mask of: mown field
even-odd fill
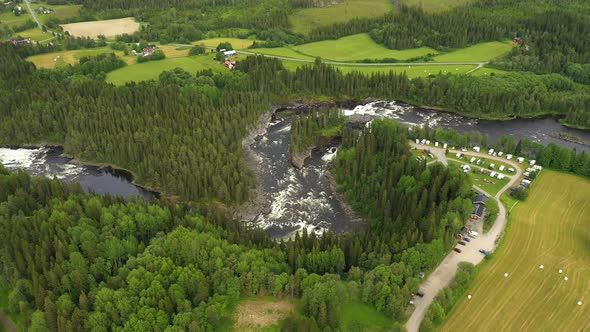
[[[209,47],[217,47],[220,43],[225,42],[230,42],[234,49],[238,50],[245,49],[252,45],[255,40],[226,37],[222,37],[218,38],[213,38],[196,41],[191,44],[204,46]]]
[[[81,5],[50,5],[40,2],[36,4],[30,4],[34,11],[41,6],[52,9],[54,12],[47,14],[36,14],[41,23],[45,23],[48,19],[52,17],[56,17],[60,19],[71,17],[78,15]],[[26,13],[19,16],[15,16],[12,12],[4,12],[0,14],[0,25],[12,27],[18,26],[24,23],[29,20],[34,20],[30,14],[27,9],[26,5],[23,3],[19,5],[26,10]]]
[[[118,69],[107,74],[106,81],[117,85],[121,85],[133,81],[141,81],[153,79],[157,79],[161,72],[173,69],[179,67],[193,74],[200,70],[209,69],[216,71],[221,71],[228,70],[221,64],[213,60],[211,56],[207,55],[201,56],[182,57],[172,58],[168,58],[156,61],[151,61],[139,64],[134,64]]]
[[[31,40],[40,41],[46,40],[54,37],[52,34],[48,32],[44,32],[41,30],[37,28],[33,28],[24,31],[18,32],[17,35],[19,35],[23,37],[27,37],[33,39]]]
[[[98,48],[63,51],[36,55],[27,58],[26,60],[34,63],[39,68],[53,68],[68,64],[74,64],[78,62],[81,57],[88,56],[94,56],[105,53],[115,53],[129,64],[136,62],[134,56],[124,56],[122,51],[115,51],[108,47],[100,47]]]
[[[479,43],[475,45],[433,57],[433,61],[438,62],[482,62],[491,60],[507,53],[515,46],[511,41],[495,41],[491,42],[487,42]]]
[[[106,20],[82,22],[66,24],[61,25],[62,28],[73,36],[94,38],[100,35],[110,37],[127,33],[133,33],[139,29],[140,25],[133,17],[123,18]]]
[[[339,61],[355,61],[367,59],[379,59],[390,58],[400,60],[406,60],[430,54],[435,54],[439,52],[427,47],[423,47],[414,49],[396,50],[389,49],[373,41],[368,34],[362,33],[341,38],[337,40],[329,40],[293,46],[293,49],[303,54],[328,60]]]
[[[467,294],[473,295],[471,300],[464,298],[451,313],[442,327],[443,331],[590,331],[590,244],[590,181],[573,175],[544,170],[537,179],[527,201],[516,205],[509,218],[509,230],[502,246],[477,276]]]
[[[428,12],[438,12],[450,9],[468,4],[474,0],[401,0],[402,3],[409,6],[417,6],[423,9]]]
[[[394,8],[391,0],[345,0],[344,2],[330,6],[318,8],[311,8],[299,9],[293,14],[289,16],[289,22],[293,31],[297,33],[306,34],[316,27],[328,25],[340,22],[345,22],[356,17],[375,17],[380,16],[390,11]]]

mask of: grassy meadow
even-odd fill
[[[439,52],[427,47],[423,47],[414,49],[398,50],[389,49],[377,43],[366,33],[362,33],[344,37],[336,40],[329,40],[293,46],[293,49],[302,54],[314,57],[321,57],[322,59],[336,61],[357,61],[367,59],[378,59],[391,58],[399,60],[406,60],[430,54],[435,54]]]
[[[158,78],[161,72],[173,69],[179,67],[193,74],[200,70],[209,69],[216,71],[228,70],[223,65],[216,61],[214,61],[210,55],[203,55],[201,56],[179,57],[147,62],[139,64],[134,64],[118,69],[107,74],[106,81],[117,85],[122,85],[128,82],[149,80]]]
[[[475,45],[443,54],[434,57],[432,61],[439,62],[483,62],[488,61],[508,53],[515,45],[510,41],[494,41],[492,42],[487,42],[479,43]]]
[[[230,42],[234,49],[238,50],[242,49],[246,49],[253,44],[254,40],[225,37],[221,37],[217,38],[213,38],[196,41],[191,44],[200,45],[210,47],[217,47],[220,43],[225,42]]]
[[[21,36],[30,38],[35,41],[41,41],[53,38],[54,37],[51,33],[47,32],[43,32],[43,31],[37,28],[33,28],[27,30],[16,33],[16,34]]]
[[[34,63],[39,68],[47,68],[49,69],[68,64],[74,64],[78,62],[81,57],[88,56],[94,56],[105,53],[115,53],[129,64],[135,63],[136,59],[134,56],[124,56],[122,51],[116,51],[107,46],[98,48],[86,49],[72,50],[55,52],[36,55],[26,58],[26,60]]]
[[[289,22],[294,32],[305,34],[309,33],[313,28],[347,21],[357,17],[376,17],[380,16],[394,9],[393,5],[390,0],[345,0],[344,2],[330,6],[318,8],[309,8],[299,9],[293,14],[289,16]]]
[[[471,301],[466,298],[459,302],[442,326],[441,331],[590,331],[590,235],[590,180],[567,174],[544,169],[534,183],[527,201],[519,203],[514,207],[509,217],[509,230],[501,248],[494,254],[494,258],[481,270],[467,293],[472,295]]]
[[[290,47],[280,47],[278,48],[261,48],[249,49],[248,51],[267,55],[271,55],[292,58],[297,59],[314,60],[315,57],[307,55],[302,54]]]
[[[423,8],[427,12],[439,12],[443,11],[457,7],[466,5],[472,2],[474,0],[401,0],[402,3],[409,6],[417,6]]]

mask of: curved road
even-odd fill
[[[466,73],[469,73],[481,68],[490,62],[417,62],[408,62],[386,63],[369,63],[347,62],[342,62],[322,60],[322,63],[326,64],[347,66],[370,67],[379,67],[402,66],[419,66],[442,65],[475,65],[476,67]],[[282,56],[266,54],[255,52],[240,50],[236,50],[237,54],[258,55],[283,60],[306,63],[314,63],[315,59],[304,59]],[[171,44],[175,46],[196,46],[193,44]],[[208,46],[203,46],[207,49],[216,49],[216,47]]]
[[[407,332],[417,332],[421,322],[429,306],[438,292],[449,285],[454,278],[460,262],[469,262],[476,265],[482,261],[485,256],[478,251],[482,248],[492,251],[494,250],[496,241],[504,231],[507,221],[506,209],[498,198],[508,189],[516,184],[521,178],[523,173],[520,165],[510,160],[504,158],[491,156],[483,153],[477,153],[470,150],[470,155],[496,160],[510,165],[515,168],[516,174],[512,175],[509,182],[493,197],[498,201],[498,206],[499,210],[497,218],[493,226],[487,233],[479,235],[476,239],[472,239],[465,247],[462,247],[462,253],[451,252],[429,276],[420,288],[424,293],[424,298],[414,298],[415,308],[406,324]],[[448,164],[444,149],[420,145],[411,142],[411,146],[421,149],[428,148],[444,165]],[[475,185],[475,189],[489,196],[491,195]],[[449,153],[457,153],[462,151],[449,150]]]

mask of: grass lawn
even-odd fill
[[[138,64],[134,64],[118,69],[107,74],[106,81],[117,85],[122,85],[128,82],[135,81],[141,81],[154,79],[158,79],[161,72],[173,69],[179,67],[193,74],[204,69],[211,69],[215,71],[220,71],[227,70],[223,65],[213,60],[210,55],[204,55],[200,56],[183,57],[171,58],[167,58],[163,60],[154,61]]]
[[[16,33],[16,35],[19,35],[23,37],[28,37],[36,41],[41,41],[55,37],[51,33],[47,32],[43,32],[43,31],[37,28],[32,28],[34,29],[30,29],[20,32]]]
[[[314,60],[316,57],[301,54],[289,47],[281,47],[279,48],[263,48],[249,49],[249,51],[262,54],[278,56],[299,59]]]
[[[9,12],[4,12],[0,14],[0,26],[4,26],[13,27],[18,26],[23,24],[27,21],[29,20],[33,20],[31,16],[27,11],[23,14],[19,16],[15,16],[13,12],[11,11],[7,11]],[[26,9],[26,5],[22,4],[22,7]]]
[[[464,298],[449,315],[441,330],[448,331],[590,331],[590,225],[590,180],[568,174],[544,170],[535,181],[527,201],[516,204],[509,217],[509,230],[503,243],[492,259],[478,274],[467,293],[473,295],[471,300]],[[563,273],[559,274],[558,269],[563,269]],[[504,273],[509,273],[509,277],[504,277]]]
[[[417,149],[415,148],[411,150],[411,151],[413,158],[417,158],[418,156],[427,158],[426,159],[426,162],[430,162],[431,161],[436,160],[436,157],[432,158],[427,155],[429,154],[423,153],[423,149]]]
[[[467,173],[471,179],[473,184],[477,186],[485,191],[490,195],[494,196],[511,180],[507,177],[501,180],[493,178],[488,175],[480,173],[479,168],[473,167],[471,171]],[[449,165],[455,165],[459,168],[463,164],[449,157]]]
[[[342,306],[339,313],[340,325],[342,331],[365,331],[370,332],[385,331],[389,331],[393,325],[393,321],[383,314],[377,311],[372,307],[360,302],[351,302]]]
[[[516,174],[508,171],[508,168],[514,167],[507,163],[500,162],[493,159],[489,159],[476,156],[465,153],[462,159],[457,158],[455,154],[449,152],[448,158],[463,162],[464,163],[475,166],[475,167],[487,169],[493,171],[500,172],[506,175]],[[500,166],[504,166],[504,171],[499,171]],[[476,159],[474,162],[469,162],[474,156]],[[482,161],[480,165],[477,165],[477,160],[481,160]],[[489,165],[494,164],[494,169],[491,169]],[[513,162],[517,163],[516,161]]]
[[[214,38],[201,40],[193,42],[192,44],[197,45],[201,45],[211,47],[217,47],[220,43],[225,42],[230,42],[233,48],[238,50],[242,49],[246,49],[253,44],[254,40],[224,37]]]
[[[333,65],[344,73],[356,71],[369,75],[373,73],[387,73],[391,71],[398,73],[406,72],[409,78],[425,77],[438,74],[439,72],[444,74],[448,73],[459,74],[463,74],[476,67],[475,65],[440,65],[432,64],[434,65],[418,66],[359,66]],[[311,65],[309,64],[294,61],[282,60],[283,64],[285,68],[292,71],[304,65]]]
[[[507,74],[510,72],[502,70],[493,68],[485,67],[485,66],[471,73],[471,75],[478,76],[488,76],[492,74],[495,75],[500,75]]]
[[[450,9],[468,4],[474,0],[402,0],[401,2],[406,5],[411,6],[418,6],[422,8],[428,12],[438,12]]]
[[[405,60],[429,54],[435,54],[439,52],[427,47],[423,47],[414,49],[398,50],[389,49],[373,41],[369,35],[364,33],[344,37],[336,40],[329,40],[293,46],[293,49],[303,54],[328,60],[339,61],[355,61],[367,59],[378,59],[391,58],[399,60]]]
[[[432,59],[436,62],[482,62],[491,60],[509,52],[514,46],[513,41],[505,41],[501,42],[497,41],[480,43],[472,46],[436,56]]]
[[[289,16],[289,22],[294,32],[299,33],[306,34],[316,27],[334,24],[335,23],[348,21],[356,17],[378,17],[393,9],[393,3],[389,0],[345,0],[344,2],[331,6],[319,8],[308,8],[296,10],[295,13]]]
[[[129,64],[134,63],[136,60],[134,56],[124,56],[122,51],[116,51],[107,46],[96,48],[64,51],[42,54],[36,55],[26,58],[27,61],[31,61],[39,68],[52,68],[67,64],[76,64],[82,56],[93,56],[104,53],[115,53]]]

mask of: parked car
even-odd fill
[[[484,249],[480,249],[479,252],[487,256],[489,253],[488,251]]]
[[[466,242],[470,242],[472,240],[470,238],[466,237],[465,236],[462,240]]]
[[[425,294],[423,291],[419,290],[420,291],[416,292],[416,295],[422,298]]]
[[[453,250],[458,253],[461,253],[462,251],[462,250],[456,247],[453,249]]]
[[[459,244],[464,246],[467,244],[463,241],[458,242]]]

